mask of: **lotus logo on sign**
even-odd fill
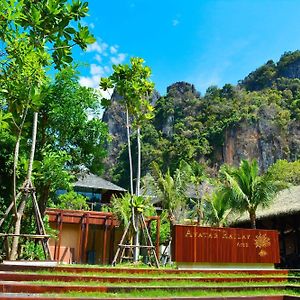
[[[262,257],[267,255],[268,254],[266,250],[264,248],[270,247],[271,243],[270,238],[265,235],[267,234],[263,234],[259,233],[260,234],[256,235],[255,242],[255,247],[260,249],[259,253],[258,254]]]

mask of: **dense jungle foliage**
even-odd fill
[[[204,95],[200,95],[190,83],[179,82],[170,86],[165,96],[159,98],[155,103],[155,118],[145,125],[142,132],[143,142],[143,168],[144,176],[151,168],[151,163],[156,162],[165,173],[169,168],[172,173],[177,169],[181,160],[201,162],[208,167],[209,173],[216,174],[218,168],[224,162],[222,158],[222,149],[224,145],[225,133],[227,129],[238,127],[242,123],[255,125],[260,120],[265,118],[265,114],[271,109],[275,117],[272,120],[272,126],[276,127],[276,135],[281,136],[288,135],[289,126],[299,124],[300,118],[300,51],[284,53],[278,63],[270,61],[250,74],[236,86],[227,83],[221,88],[214,86],[209,87]],[[128,173],[127,150],[125,145],[119,156],[118,161],[113,171],[113,179],[124,187],[128,186]],[[294,160],[299,158],[297,148],[293,155],[279,157]],[[287,149],[288,154],[296,149]],[[252,159],[256,157],[244,157]]]

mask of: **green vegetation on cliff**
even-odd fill
[[[169,167],[171,173],[175,171],[182,159],[188,162],[196,161],[205,163],[213,174],[225,162],[232,163],[238,165],[241,159],[257,159],[262,170],[265,170],[278,159],[285,159],[292,161],[299,159],[300,151],[300,132],[299,128],[300,116],[300,51],[285,53],[277,64],[270,61],[250,74],[236,86],[227,83],[222,89],[212,85],[202,97],[192,84],[179,82],[168,87],[166,95],[158,99],[155,103],[155,116],[151,123],[147,124],[142,136],[144,175],[151,169],[151,164],[154,160],[165,173]],[[128,176],[128,166],[122,149],[118,161],[114,168],[114,179],[124,185]]]

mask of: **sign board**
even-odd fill
[[[236,228],[218,228],[194,226],[175,225],[172,234],[172,257],[175,262],[204,263],[254,263],[258,264],[265,263],[272,264],[280,262],[278,236],[278,232],[274,230],[244,229]]]

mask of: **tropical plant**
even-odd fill
[[[282,185],[272,179],[268,174],[264,175],[259,175],[259,167],[256,160],[251,161],[243,160],[238,168],[234,167],[230,167],[226,165],[220,170],[220,174],[223,180],[223,193],[226,193],[230,199],[233,210],[241,212],[248,212],[252,228],[256,228],[256,211],[259,206],[263,208],[269,206],[272,201],[278,192],[282,187]]]
[[[125,108],[126,116],[127,141],[130,177],[130,192],[133,197],[134,193],[133,182],[133,165],[131,145],[131,124],[136,129],[137,145],[137,173],[135,194],[140,197],[141,171],[141,127],[145,121],[153,118],[153,108],[149,101],[149,100],[154,88],[154,84],[149,79],[152,70],[148,67],[143,65],[145,61],[141,58],[131,58],[130,63],[132,65],[125,64],[113,65],[114,73],[107,78],[101,78],[100,86],[105,92],[110,88],[114,88],[117,93],[122,97],[121,102]],[[138,222],[135,216],[136,211],[132,202],[132,225],[136,233],[135,244],[138,245],[139,233]],[[110,101],[104,98],[102,102],[104,106],[110,105]],[[134,261],[136,262],[138,258],[138,249],[135,247],[135,252]]]
[[[195,161],[191,164],[190,172],[190,176],[191,186],[195,193],[195,197],[190,199],[190,203],[192,204],[192,213],[191,215],[192,219],[195,215],[197,218],[197,224],[200,225],[202,220],[204,219],[204,215],[203,198],[205,192],[204,189],[205,189],[203,185],[204,182],[207,178],[203,165]]]
[[[87,198],[84,196],[76,192],[72,190],[58,196],[58,200],[54,207],[56,207],[60,209],[81,210],[89,210],[89,207],[87,203]]]
[[[230,201],[228,193],[225,191],[221,189],[216,189],[216,190],[212,192],[212,194],[206,197],[205,215],[205,219],[207,223],[211,226],[222,227],[226,225],[227,219],[229,215],[232,210],[232,208],[230,205]]]
[[[293,185],[299,185],[300,183],[300,160],[297,160],[293,162],[289,162],[286,160],[277,160],[274,164],[269,167],[267,172],[270,177],[275,180],[289,183]]]
[[[186,172],[180,168],[176,170],[173,176],[171,174],[169,169],[164,175],[155,162],[153,165],[153,169],[152,190],[153,194],[161,204],[162,208],[168,212],[168,217],[170,225],[178,223],[183,220],[186,215],[187,211],[187,179],[188,177]],[[148,184],[151,183],[149,179]]]
[[[121,197],[113,197],[111,201],[111,210],[125,226],[131,221],[132,217],[132,211],[135,209],[137,213],[140,213],[146,216],[149,216],[153,214],[155,210],[151,202],[149,197],[139,196],[129,194],[131,193],[127,193]]]

